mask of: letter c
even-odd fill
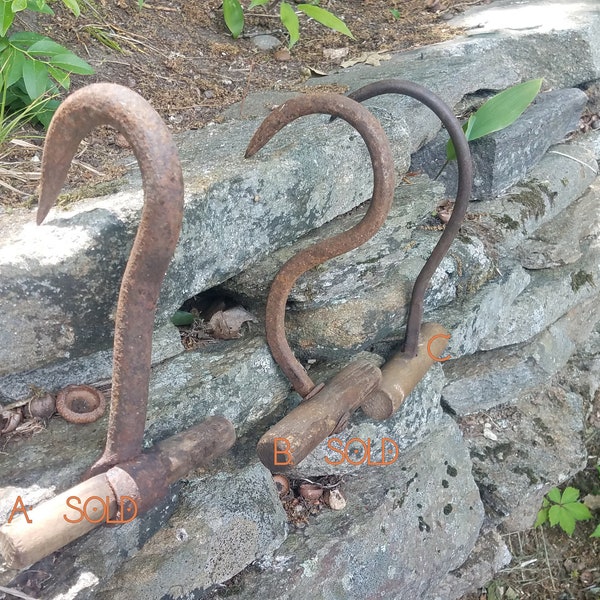
[[[437,362],[444,362],[448,360],[453,357],[449,355],[443,358],[437,357],[432,353],[431,349],[431,345],[433,341],[439,338],[450,339],[452,335],[448,334],[438,334],[431,337],[428,342],[427,347],[427,352],[430,358]]]

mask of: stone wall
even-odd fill
[[[365,146],[348,125],[313,116],[294,123],[251,160],[243,160],[244,147],[274,98],[269,94],[246,98],[244,119],[232,108],[225,122],[178,137],[186,187],[186,210],[180,242],[163,287],[157,315],[145,442],[146,446],[217,413],[233,421],[239,438],[234,448],[208,470],[196,472],[172,488],[170,497],[148,514],[118,528],[100,528],[22,573],[0,567],[0,585],[23,586],[40,572],[50,573],[39,595],[45,598],[171,598],[234,597],[305,598],[307,585],[318,598],[453,599],[488,579],[511,558],[499,534],[531,527],[544,492],[581,469],[586,459],[582,436],[584,409],[600,388],[600,210],[600,131],[570,137],[589,98],[581,91],[600,78],[600,8],[591,0],[571,4],[544,0],[521,3],[500,0],[457,19],[468,31],[462,39],[395,56],[380,67],[358,67],[317,81],[354,88],[387,77],[404,77],[428,86],[453,106],[533,77],[544,77],[544,92],[514,125],[472,145],[476,170],[475,198],[460,234],[434,276],[426,297],[425,320],[441,322],[451,333],[448,361],[431,369],[395,416],[377,423],[358,412],[338,438],[395,439],[401,456],[388,467],[329,465],[324,458],[336,458],[324,443],[294,470],[297,477],[344,475],[345,509],[321,511],[305,528],[290,527],[269,472],[256,459],[255,444],[264,431],[299,401],[269,354],[261,326],[268,287],[279,266],[299,249],[349,227],[360,218],[373,185]],[[33,214],[1,214],[0,269],[0,400],[3,404],[28,396],[31,384],[54,391],[70,383],[98,383],[110,379],[112,320],[118,285],[142,204],[138,175],[133,173],[117,194],[79,203],[36,229]],[[386,129],[394,150],[399,184],[391,214],[379,233],[362,247],[304,275],[293,290],[286,319],[290,343],[319,382],[362,353],[380,363],[401,339],[411,285],[441,232],[431,227],[436,204],[453,193],[453,169],[432,181],[445,139],[436,118],[424,107],[404,98],[385,96],[367,103]],[[105,438],[106,417],[92,425],[77,426],[53,417],[44,433],[9,442],[1,454],[0,522],[7,518],[18,495],[29,506],[71,487],[99,454]],[[240,302],[260,319],[240,339],[216,342],[187,353],[168,318],[187,299],[208,289]],[[402,179],[411,166],[422,174]],[[528,9],[515,20],[516,7]]]

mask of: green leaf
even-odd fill
[[[14,13],[25,10],[27,7],[27,0],[12,0],[12,10]]]
[[[280,18],[282,23],[288,32],[290,37],[288,47],[290,49],[296,44],[299,39],[299,20],[293,8],[285,2],[282,2],[280,6]]]
[[[177,310],[171,318],[171,322],[176,326],[182,326],[191,325],[194,321],[195,318],[193,314],[185,311]]]
[[[563,509],[567,511],[575,520],[579,521],[583,521],[591,519],[592,515],[589,509],[586,505],[581,502],[572,502],[563,505]]]
[[[576,522],[575,518],[566,510],[560,510],[559,515],[559,525],[570,537],[573,533],[575,528]]]
[[[9,42],[18,48],[23,50],[27,50],[30,46],[38,41],[45,39],[45,36],[32,32],[17,32],[9,37]]]
[[[592,533],[590,537],[600,537],[600,522],[593,533]]]
[[[62,0],[63,4],[77,17],[81,16],[80,15],[80,8],[78,4],[77,0]]]
[[[390,13],[392,14],[393,18],[397,20],[401,18],[401,14],[399,10],[397,9],[391,8],[393,9],[389,9]]]
[[[528,81],[510,88],[492,97],[477,110],[472,116],[474,123],[468,135],[468,140],[474,140],[509,126],[521,115],[537,95],[541,87],[542,78]]]
[[[565,504],[575,502],[578,500],[580,492],[577,488],[571,487],[567,487],[563,492],[560,500],[561,504]]]
[[[534,524],[534,528],[538,527],[542,525],[548,521],[548,510],[547,508],[543,508],[538,511],[538,512],[536,520]]]
[[[30,99],[33,100],[44,94],[47,89],[49,81],[48,70],[46,66],[43,62],[36,60],[26,60],[23,66],[23,78],[26,91]]]
[[[66,48],[55,42],[49,38],[44,38],[34,43],[28,48],[27,52],[33,56],[50,55],[54,55],[69,52]]]
[[[555,502],[553,503],[559,504],[561,500],[561,494],[559,489],[555,487],[550,490],[547,495],[550,501]]]
[[[15,84],[19,80],[23,77],[23,67],[26,61],[24,54],[20,51],[14,50],[10,68],[7,75],[6,84],[9,87]]]
[[[540,78],[521,83],[495,95],[482,105],[468,120],[465,134],[468,141],[472,141],[500,130],[512,124],[523,113],[539,92],[543,80]],[[447,145],[447,160],[453,160],[456,156],[452,142],[450,139]]]
[[[248,7],[249,10],[257,6],[260,6],[268,3],[271,0],[252,0],[249,6]]]
[[[57,109],[60,104],[59,100],[53,100],[51,99],[44,103],[42,107],[35,113],[35,118],[46,128],[48,128],[53,116]]]
[[[0,35],[4,36],[11,25],[14,19],[14,13],[11,7],[10,2],[0,0]]]
[[[244,25],[244,17],[243,10],[239,1],[240,0],[223,0],[223,13],[225,22],[227,27],[231,33],[233,38],[236,39],[242,32]]]
[[[48,65],[48,70],[51,77],[62,87],[67,91],[70,87],[70,78],[69,74],[61,69]]]
[[[335,31],[337,31],[353,39],[354,37],[344,22],[328,10],[309,4],[298,4],[297,8],[316,21],[325,26]]]
[[[548,516],[550,525],[553,526],[557,525],[559,523],[561,507],[558,505],[555,505],[551,506],[548,512]]]
[[[46,2],[45,0],[28,0],[27,5],[27,9],[32,11],[41,13],[45,14],[54,15],[54,12]]]
[[[86,75],[93,74],[94,72],[93,68],[85,61],[70,52],[66,52],[66,53],[54,56],[48,61],[52,66],[60,68],[72,73]]]

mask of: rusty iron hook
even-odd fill
[[[284,126],[303,116],[318,113],[327,114],[344,119],[358,131],[367,145],[374,174],[374,185],[372,199],[365,217],[357,224],[347,231],[317,243],[294,256],[283,265],[273,281],[267,301],[266,314],[266,336],[273,356],[298,393],[305,398],[317,391],[314,383],[304,368],[295,357],[286,339],[284,319],[287,298],[298,277],[308,270],[332,258],[345,253],[363,244],[377,232],[387,217],[393,198],[395,184],[393,158],[387,137],[378,120],[359,104],[353,100],[337,94],[313,94],[290,99],[269,114],[252,137],[245,154],[247,158],[255,154]]]
[[[408,358],[416,357],[424,306],[424,295],[432,277],[459,231],[467,210],[473,182],[473,171],[471,155],[467,139],[459,122],[445,102],[432,92],[423,86],[409,81],[398,79],[390,79],[369,84],[351,93],[348,97],[361,102],[376,96],[393,93],[409,96],[421,102],[433,111],[443,123],[455,147],[458,167],[458,184],[455,202],[451,216],[441,236],[415,281],[409,307],[403,350],[404,355]]]
[[[177,244],[183,216],[183,181],[177,151],[170,134],[159,115],[143,98],[128,88],[114,84],[100,83],[85,87],[68,96],[56,112],[47,133],[42,163],[41,191],[36,223],[41,224],[53,205],[65,180],[73,157],[81,140],[95,127],[106,123],[121,132],[129,142],[140,165],[145,199],[138,230],[123,277],[116,311],[111,402],[106,447],[102,456],[89,470],[91,476],[133,458],[140,453],[145,425],[151,358],[152,336],[156,306],[162,281]]]
[[[10,568],[24,568],[86,533],[101,523],[122,524],[149,510],[168,494],[170,485],[194,469],[207,464],[232,446],[236,436],[233,424],[222,416],[214,416],[158,443],[145,453],[141,453],[146,417],[151,360],[151,346],[155,311],[161,284],[176,247],[183,216],[183,179],[177,151],[169,132],[159,116],[146,101],[133,91],[118,85],[104,83],[87,86],[69,96],[56,112],[48,131],[42,164],[42,186],[37,222],[41,224],[57,197],[79,143],[96,125],[109,124],[125,135],[133,149],[141,169],[145,200],[140,222],[120,289],[115,326],[112,395],[106,447],[102,456],[92,467],[83,482],[32,509],[25,525],[23,514],[0,527],[0,551]],[[80,517],[70,520],[64,512],[66,506],[78,509]],[[83,505],[81,509],[68,503],[74,500]]]

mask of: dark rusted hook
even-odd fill
[[[439,240],[415,281],[409,307],[403,353],[408,358],[416,357],[422,318],[425,292],[433,275],[447,252],[452,242],[458,233],[467,210],[472,187],[473,174],[472,161],[469,147],[461,126],[451,110],[441,99],[425,87],[409,81],[397,79],[389,79],[367,85],[351,93],[348,97],[360,102],[376,96],[393,93],[405,95],[414,98],[427,106],[438,116],[447,130],[456,150],[458,169],[458,188],[452,214]]]
[[[48,129],[42,163],[41,191],[36,223],[41,224],[56,200],[80,141],[94,128],[103,124],[111,125],[127,138],[140,165],[145,200],[140,223],[121,285],[115,320],[114,349],[111,406],[106,447],[103,455],[90,469],[89,475],[97,474],[116,464],[131,459],[140,453],[145,424],[151,361],[152,336],[156,306],[162,281],[177,244],[183,216],[183,180],[176,147],[168,130],[155,110],[140,96],[128,88],[114,84],[100,83],[82,88],[68,97],[59,107]]]
[[[366,143],[370,155],[374,176],[374,186],[372,199],[365,217],[355,226],[343,233],[322,241],[301,252],[285,263],[273,281],[267,302],[266,313],[266,336],[273,356],[300,395],[306,397],[314,390],[315,385],[293,353],[286,339],[284,322],[287,297],[298,277],[308,270],[330,259],[362,245],[377,232],[387,217],[393,199],[394,187],[394,170],[392,154],[387,137],[377,119],[355,101],[336,94],[314,94],[291,99],[270,113],[257,130],[249,143],[245,156],[250,157],[266,144],[283,127],[301,116],[318,113],[328,114],[344,119],[358,131]]]
[[[30,518],[21,514],[14,520],[0,527],[0,551],[11,568],[23,568],[58,549],[102,523],[123,524],[155,505],[168,494],[169,486],[193,469],[206,465],[233,445],[236,436],[233,424],[222,416],[213,416],[159,443],[147,452],[141,453],[146,416],[151,360],[152,331],[160,287],[177,243],[183,215],[183,180],[177,152],[168,130],[158,115],[145,100],[129,89],[114,84],[94,84],[75,92],[58,108],[48,131],[42,166],[42,189],[37,222],[41,223],[56,199],[78,145],[82,138],[97,125],[108,124],[122,132],[130,142],[141,168],[145,198],[140,223],[121,286],[116,314],[111,409],[105,451],[82,483],[33,509]],[[73,519],[64,513],[65,507],[77,509]],[[70,402],[65,398],[64,403],[68,410]]]

